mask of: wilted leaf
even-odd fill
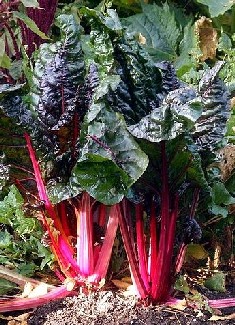
[[[187,248],[186,255],[188,257],[192,257],[199,260],[202,259],[204,259],[208,257],[208,253],[204,248],[202,245],[198,244],[189,244]]]
[[[126,282],[121,280],[113,279],[112,281],[116,287],[118,287],[120,289],[128,290],[128,288],[132,285],[128,282]]]
[[[205,280],[204,284],[208,289],[220,292],[224,292],[226,291],[225,286],[225,274],[221,272],[217,272],[219,273],[216,273],[211,277]]]
[[[215,59],[216,55],[216,51],[218,46],[218,41],[217,32],[215,28],[213,28],[212,21],[206,17],[202,17],[196,22],[195,27],[195,31],[198,37],[200,49],[201,49],[202,55],[201,55],[199,60],[204,61],[208,59]]]
[[[235,319],[235,313],[231,314],[225,316],[213,315],[209,318],[209,321],[226,320],[230,320]]]
[[[186,299],[178,299],[174,302],[170,302],[169,305],[172,308],[180,311],[184,311],[187,307],[187,303]]]

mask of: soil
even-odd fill
[[[17,318],[6,317],[10,321],[0,319],[0,325],[55,325],[75,325],[79,324],[90,325],[150,325],[159,324],[163,325],[168,324],[196,325],[201,324],[218,325],[223,324],[234,324],[235,308],[228,308],[214,311],[214,316],[211,312],[207,310],[206,305],[200,307],[200,309],[190,308],[186,308],[183,310],[178,310],[164,306],[145,306],[136,300],[135,296],[127,295],[122,291],[111,291],[100,291],[91,293],[87,295],[81,293],[76,296],[58,300],[44,305],[30,312],[26,313],[26,320],[20,322],[16,321]],[[216,299],[234,297],[234,288],[224,294],[220,294],[204,289],[203,295],[205,295],[210,299]],[[212,320],[211,317],[215,317],[216,320]]]

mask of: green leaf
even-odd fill
[[[108,108],[104,103],[102,109],[93,122],[87,126],[87,130],[85,130],[85,137],[86,141],[83,147],[81,157],[73,170],[72,176],[70,181],[74,183],[77,179],[78,184],[98,200],[106,204],[114,204],[121,200],[123,196],[131,185],[141,176],[146,169],[148,164],[148,158],[141,149],[127,130],[123,117],[119,114],[108,110]]]
[[[7,246],[10,246],[12,242],[12,237],[7,230],[3,231],[0,231],[0,249],[5,249],[9,247]]]
[[[212,276],[204,281],[204,284],[208,289],[220,292],[226,292],[225,285],[225,278],[226,278],[224,273],[220,272],[219,272],[217,273],[216,273]]]
[[[159,142],[163,140],[169,140],[173,139],[182,133],[186,133],[193,128],[195,121],[201,116],[202,107],[200,100],[196,99],[196,94],[194,90],[188,86],[184,88],[180,88],[176,90],[169,93],[161,106],[153,110],[151,114],[141,119],[139,123],[132,126],[128,128],[132,135],[138,138],[145,139],[152,142]]]
[[[6,294],[11,291],[17,288],[18,288],[16,284],[14,284],[14,283],[2,278],[0,278],[0,295],[2,295]]]
[[[41,31],[40,30],[34,21],[25,14],[23,12],[13,11],[13,16],[14,18],[22,20],[30,30],[31,30],[36,34],[43,39],[48,40],[49,40],[49,37],[47,36]]]
[[[189,286],[186,280],[183,275],[180,275],[178,279],[176,281],[174,287],[175,289],[183,292],[186,294],[188,294],[190,290]]]
[[[202,259],[204,259],[208,257],[208,253],[207,252],[202,245],[198,244],[189,244],[187,247],[186,256],[188,257],[192,257],[199,260]]]
[[[234,0],[196,0],[196,2],[200,3],[207,6],[211,17],[216,17],[223,14],[230,9],[231,9],[234,4]]]
[[[122,20],[123,24],[127,26],[127,32],[129,33],[140,34],[145,37],[146,41],[145,46],[151,55],[155,58],[161,60],[173,60],[176,56],[176,51],[178,39],[180,35],[180,29],[178,28],[174,13],[170,8],[168,4],[164,3],[162,7],[155,4],[151,5],[143,5],[142,9],[143,13],[134,15]]]
[[[212,186],[212,198],[214,203],[218,205],[225,205],[234,204],[235,202],[235,198],[231,196],[231,195],[224,185],[224,183],[218,182]]]
[[[39,4],[37,0],[20,0],[25,7],[32,7],[36,8],[39,7]]]
[[[199,57],[201,54],[201,50],[200,50],[197,38],[195,31],[195,25],[192,25],[192,21],[191,21],[184,27],[183,38],[179,45],[179,55],[176,59],[175,61],[175,65],[177,72],[177,76],[181,77],[192,68],[196,70],[197,64],[198,66]]]
[[[0,68],[2,65],[3,58],[5,54],[5,35],[3,34],[0,38]]]
[[[18,267],[18,271],[21,275],[30,277],[34,275],[36,270],[38,269],[38,267],[35,263],[31,262],[27,262],[27,263],[20,264]]]
[[[232,42],[230,38],[226,33],[222,32],[221,33],[221,37],[220,35],[218,46],[218,50],[223,51],[229,51],[232,47]]]

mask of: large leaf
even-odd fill
[[[192,88],[186,87],[184,88],[180,88],[176,90],[169,93],[165,99],[160,107],[155,109],[151,114],[143,118],[139,123],[128,128],[132,135],[138,138],[145,139],[152,142],[159,142],[163,140],[169,140],[173,139],[179,135],[179,134],[186,133],[193,128],[195,121],[200,117],[201,113],[201,108],[200,100],[196,99],[196,92]]]
[[[230,9],[234,4],[234,0],[219,0],[221,1],[213,0],[196,0],[196,2],[203,4],[207,6],[211,17],[216,17],[223,14]]]
[[[230,115],[230,105],[229,94],[225,85],[222,80],[218,78],[218,74],[223,64],[222,62],[218,62],[215,67],[209,70],[205,71],[204,75],[201,80],[199,84],[199,92],[201,96],[202,100],[203,107],[203,111],[201,116],[195,124],[195,129],[194,138],[197,144],[201,150],[206,150],[210,149],[212,151],[219,147],[224,136],[226,132],[226,127],[227,121]]]
[[[138,14],[129,17],[123,20],[123,22],[127,27],[127,33],[140,33],[147,40],[145,45],[148,50],[156,59],[161,60],[165,59],[169,60],[173,60],[176,56],[176,50],[178,39],[180,35],[180,29],[178,28],[176,20],[174,16],[174,12],[170,8],[166,2],[162,7],[155,4],[151,5],[143,5],[142,10],[144,11],[140,14]]]
[[[102,109],[93,122],[89,124],[85,132],[86,136],[86,142],[83,147],[81,157],[73,170],[72,177],[69,181],[76,182],[76,177],[78,183],[96,199],[106,204],[113,204],[121,200],[128,189],[143,173],[146,169],[148,164],[148,159],[130,134],[127,130],[125,122],[122,116],[114,112],[110,111],[104,102]]]
[[[122,38],[114,43],[114,55],[117,62],[117,73],[120,75],[121,81],[115,91],[109,91],[108,98],[109,103],[114,110],[122,113],[125,119],[128,124],[133,124],[139,121],[143,117],[150,113],[154,108],[159,106],[159,99],[157,95],[160,91],[160,85],[162,80],[160,72],[158,67],[152,63],[146,51],[132,38],[124,39]]]

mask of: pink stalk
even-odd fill
[[[150,282],[153,283],[153,279],[155,279],[155,274],[157,270],[157,260],[158,252],[157,233],[157,229],[156,214],[156,210],[154,202],[153,201],[151,206],[150,221],[150,256],[149,260],[150,264],[149,266],[150,272]]]
[[[111,207],[111,208],[105,236],[99,256],[97,263],[96,262],[94,273],[89,279],[92,282],[97,282],[105,278],[108,269],[109,263],[111,257],[113,244],[115,239],[118,226],[118,214],[121,211],[117,208],[117,204]]]
[[[22,310],[39,307],[40,306],[49,302],[53,300],[63,298],[69,295],[75,294],[70,291],[68,291],[66,285],[62,285],[62,286],[56,288],[52,290],[48,293],[42,296],[41,296],[34,298],[17,298],[4,302],[0,302],[0,313],[18,310]]]
[[[139,264],[140,273],[144,283],[146,290],[149,291],[149,285],[147,267],[147,258],[145,242],[144,233],[143,212],[143,208],[141,204],[137,204],[135,205],[136,217],[136,225],[137,245],[137,250],[138,254]]]
[[[79,222],[78,236],[77,259],[80,270],[82,275],[87,276],[91,275],[93,273],[94,267],[93,244],[93,223],[91,209],[91,198],[89,194],[85,192],[82,197],[81,205],[78,222]]]
[[[152,282],[152,298],[158,301],[162,299],[162,289],[165,284],[162,283],[162,279],[163,275],[166,270],[165,265],[169,257],[166,255],[168,243],[168,236],[169,224],[170,214],[169,193],[168,174],[167,161],[165,143],[163,140],[161,143],[162,169],[161,167],[162,179],[162,186],[161,209],[161,229],[160,233],[159,252],[157,262],[157,269],[154,275]]]
[[[100,227],[104,227],[105,226],[106,218],[106,206],[104,204],[100,204],[99,208],[99,212],[98,223]]]
[[[66,205],[64,201],[60,202],[57,206],[58,212],[58,214],[60,217],[62,227],[66,236],[67,237],[71,236],[70,228],[68,224],[68,220],[66,210]]]
[[[210,300],[208,301],[208,305],[212,308],[222,308],[235,307],[235,298],[226,298],[226,299]]]
[[[138,262],[136,258],[135,249],[132,243],[128,229],[128,226],[125,218],[121,212],[120,209],[120,205],[117,206],[117,211],[119,220],[119,224],[123,242],[124,244],[130,266],[131,271],[136,287],[137,291],[142,299],[147,298],[148,294],[147,290],[146,289],[139,270]]]
[[[44,202],[45,208],[49,216],[53,220],[55,228],[58,245],[59,249],[58,248],[57,254],[58,262],[61,258],[68,262],[67,263],[68,267],[72,266],[76,272],[79,272],[79,268],[76,262],[73,257],[73,253],[74,253],[72,248],[69,244],[67,239],[65,235],[59,219],[53,206],[48,197],[44,183],[42,177],[40,169],[34,150],[32,146],[31,141],[29,134],[25,133],[24,135],[32,164],[33,166],[37,188],[40,200]],[[44,217],[44,223],[48,226],[47,228],[49,232],[50,236],[52,240],[55,239],[51,231],[50,226],[47,225],[48,221]]]
[[[176,274],[179,273],[182,267],[185,257],[187,246],[186,244],[182,243],[180,246],[179,251],[176,258],[175,268],[175,272]]]
[[[226,308],[235,307],[235,298],[226,298],[224,299],[212,300],[208,300],[208,304],[211,308],[218,309]],[[180,299],[178,299],[174,297],[169,297],[169,298],[165,304],[165,305],[175,307],[173,306],[179,304],[183,301]]]

